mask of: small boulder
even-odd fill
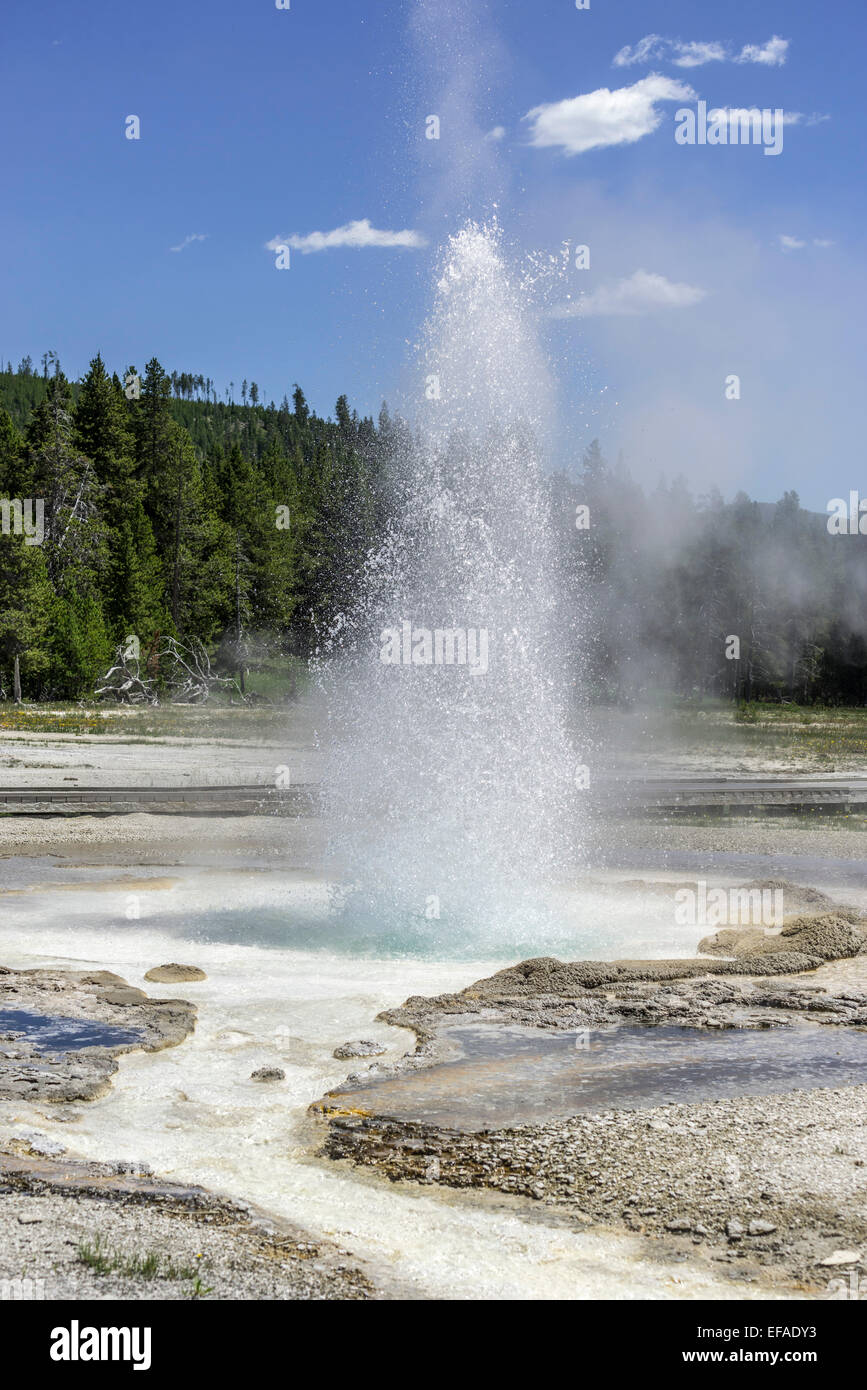
[[[97,997],[104,1003],[119,1007],[137,1005],[148,1002],[148,998],[144,991],[131,986],[102,989]]]
[[[748,1228],[748,1234],[751,1236],[761,1236],[768,1235],[776,1231],[777,1227],[772,1223],[761,1219],[750,1221]]]
[[[665,1229],[670,1232],[690,1232],[693,1228],[693,1223],[687,1218],[676,1218],[665,1222]]]
[[[66,1146],[38,1131],[29,1129],[15,1131],[11,1137],[13,1146],[23,1148],[28,1152],[38,1156],[52,1158],[59,1157],[67,1153]]]
[[[820,1267],[837,1267],[855,1264],[860,1262],[861,1257],[860,1252],[843,1250],[838,1250],[822,1260],[817,1262]]]
[[[362,1057],[383,1055],[387,1051],[386,1047],[374,1041],[368,1040],[356,1040],[347,1042],[335,1049],[332,1055],[339,1060],[347,1060]]]
[[[207,979],[205,972],[196,967],[174,963],[170,963],[149,969],[144,978],[149,981],[159,983],[186,983],[200,981]]]
[[[702,938],[697,947],[698,954],[722,957],[735,957],[755,948],[762,946],[768,934],[761,928],[751,928],[736,927],[721,929],[713,935]]]
[[[282,1069],[274,1067],[263,1067],[251,1073],[251,1079],[255,1081],[264,1082],[272,1082],[285,1080],[285,1073]]]

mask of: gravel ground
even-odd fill
[[[89,863],[121,867],[146,864],[172,865],[216,862],[225,865],[228,855],[233,864],[295,856],[303,863],[310,863],[317,853],[321,838],[321,823],[315,820],[265,816],[200,817],[177,815],[162,816],[143,813],[129,815],[0,817],[0,857],[18,856],[39,857],[49,854],[79,864]]]
[[[721,853],[767,856],[772,859],[784,856],[824,857],[864,861],[867,848],[864,830],[847,828],[846,817],[827,818],[822,825],[808,824],[785,817],[777,817],[766,820],[742,821],[722,819],[710,824],[698,825],[681,820],[674,824],[660,820],[627,822],[618,828],[623,843],[631,848],[714,854]]]
[[[127,741],[118,737],[27,735],[0,733],[0,786],[7,788],[42,788],[55,785],[63,788],[212,786],[242,783],[273,785],[276,767],[288,765],[294,782],[305,782],[317,776],[318,758],[306,730],[288,730],[285,739],[261,741],[254,737],[231,739],[192,739],[168,738]]]
[[[583,1224],[620,1225],[659,1244],[658,1257],[689,1254],[698,1246],[711,1260],[744,1265],[745,1271],[794,1288],[821,1294],[841,1271],[867,1271],[867,1086],[628,1111],[610,1111],[533,1126],[468,1135],[410,1123],[353,1119],[333,1122],[326,1152],[333,1158],[351,1158],[379,1169],[392,1178],[407,1177],[459,1187],[485,1187],[534,1199]]]
[[[82,1300],[180,1300],[202,1298],[221,1300],[369,1299],[383,1296],[357,1262],[337,1249],[201,1191],[135,1177],[118,1177],[109,1166],[22,1160],[0,1156],[0,1299],[21,1296]],[[100,1259],[104,1273],[93,1266]]]
[[[75,863],[120,866],[225,863],[228,856],[234,864],[287,862],[309,868],[320,861],[324,837],[324,823],[318,819],[261,816],[203,817],[141,814],[114,816],[61,816],[0,817],[0,856],[51,857]],[[665,868],[665,853],[736,854],[768,858],[763,873],[777,872],[774,866],[783,856],[844,860],[863,865],[867,842],[863,831],[846,828],[842,818],[817,826],[779,819],[768,822],[720,821],[710,825],[637,821],[608,822],[595,830],[601,847],[607,852],[613,844],[629,863],[630,855],[660,852],[660,868]],[[814,875],[809,869],[798,875],[789,863],[786,873],[808,882]]]

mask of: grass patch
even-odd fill
[[[3,733],[70,734],[78,736],[112,736],[131,741],[148,741],[161,738],[206,739],[224,738],[246,740],[255,737],[281,739],[299,701],[310,695],[311,679],[305,661],[289,657],[267,662],[247,673],[246,686],[250,704],[232,703],[232,696],[218,688],[204,705],[119,705],[111,701],[48,702],[16,705],[9,701],[0,702],[0,737]]]
[[[193,1296],[198,1297],[208,1291],[201,1284],[198,1267],[178,1264],[170,1258],[155,1251],[149,1251],[130,1255],[113,1249],[105,1244],[99,1233],[91,1240],[80,1243],[77,1247],[78,1260],[100,1276],[115,1274],[131,1279],[184,1281],[188,1280],[193,1283]]]
[[[813,706],[750,704],[740,705],[734,713],[734,724],[754,735],[752,742],[774,749],[784,749],[792,755],[811,757],[819,763],[830,765],[867,754],[867,708],[828,708]]]
[[[271,704],[232,706],[215,700],[203,706],[113,706],[96,705],[83,707],[0,705],[0,734],[63,734],[81,737],[107,737],[134,743],[176,738],[186,741],[225,739],[241,742],[260,740],[281,741],[296,706]]]
[[[862,771],[859,765],[867,754],[867,709],[773,704],[750,702],[736,706],[721,704],[692,708],[682,705],[675,711],[659,720],[661,736],[672,749],[697,756],[718,754],[771,763],[789,761],[809,772]]]
[[[46,707],[34,708],[23,705],[19,706],[0,707],[0,732],[51,733],[62,733],[82,735],[105,732],[103,719],[98,711],[86,711],[77,706],[71,708],[57,707]]]

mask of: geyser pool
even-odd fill
[[[351,1089],[354,1105],[375,1115],[470,1131],[537,1123],[593,1111],[645,1108],[675,1103],[685,1104],[736,1096],[769,1095],[790,1090],[855,1085],[867,1083],[867,1031],[841,1027],[789,1026],[769,1029],[735,1028],[717,1031],[675,1026],[623,1026],[581,1034],[545,1032],[493,1024],[445,1030],[443,1037],[462,1051],[458,1059]]]
[[[22,1038],[31,1043],[41,1052],[65,1052],[96,1046],[114,1047],[141,1042],[145,1035],[141,1030],[123,1028],[98,1020],[40,1014],[35,1011],[0,1009],[0,1045],[4,1036],[11,1034],[15,1039]]]

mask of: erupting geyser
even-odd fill
[[[577,755],[566,732],[575,698],[574,647],[558,617],[552,537],[539,445],[551,417],[551,393],[547,367],[522,292],[509,275],[497,231],[470,223],[450,239],[441,260],[435,304],[420,353],[419,395],[425,398],[416,439],[389,462],[398,518],[366,565],[357,609],[340,624],[339,655],[326,669],[330,729],[327,741],[326,813],[333,828],[334,874],[342,880],[336,907],[351,925],[412,945],[416,933],[432,943],[466,934],[481,945],[526,941],[548,913],[547,894],[573,861],[582,800]]]

